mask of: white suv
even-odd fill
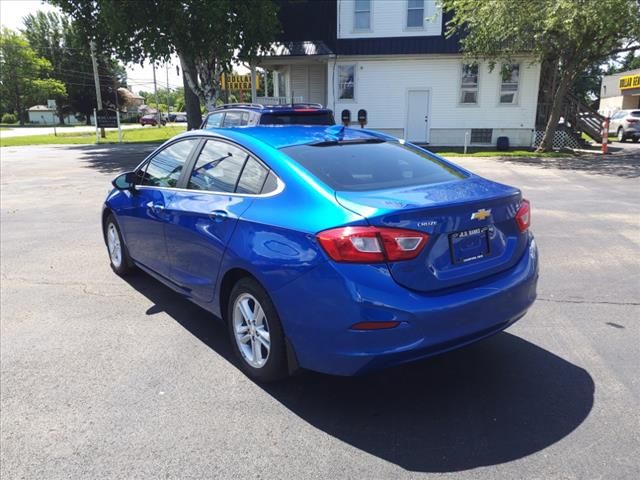
[[[638,142],[640,138],[640,110],[619,110],[610,116],[609,133],[616,135],[619,142],[623,142],[631,138],[634,142]]]

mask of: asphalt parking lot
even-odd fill
[[[533,205],[533,224],[542,260],[538,300],[525,318],[504,333],[470,347],[425,361],[360,378],[340,378],[308,373],[266,388],[250,382],[235,366],[223,326],[212,317],[142,273],[123,281],[111,272],[100,233],[100,207],[113,175],[138,163],[150,146],[101,146],[14,147],[1,149],[1,209],[0,442],[2,479],[27,478],[336,478],[388,479],[438,477],[485,479],[508,478],[547,479],[640,479],[640,147],[604,158],[534,159],[515,160],[461,159],[455,161],[489,178],[520,186]]]

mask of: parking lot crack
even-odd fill
[[[580,304],[607,305],[636,306],[640,306],[640,302],[627,302],[605,301],[595,301],[574,299],[560,299],[539,297],[536,299],[539,301],[558,303]]]

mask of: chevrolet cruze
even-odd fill
[[[416,146],[375,132],[334,126],[261,126],[239,128],[200,130],[179,135],[158,148],[133,171],[119,175],[103,206],[102,223],[112,269],[121,276],[138,267],[224,321],[241,368],[257,381],[274,381],[300,368],[340,375],[352,375],[419,359],[462,346],[497,333],[521,318],[535,300],[538,275],[538,253],[530,228],[530,205],[518,189],[484,179]]]

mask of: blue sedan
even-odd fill
[[[300,368],[340,375],[352,375],[420,359],[462,346],[502,331],[524,315],[535,299],[538,276],[538,252],[530,228],[530,205],[518,189],[484,179],[416,146],[375,132],[341,127],[298,126],[258,127],[201,130],[179,135],[158,148],[133,171],[118,176],[104,204],[102,224],[112,268],[120,276],[141,269],[226,322],[233,347],[244,372],[257,381],[274,381]]]

